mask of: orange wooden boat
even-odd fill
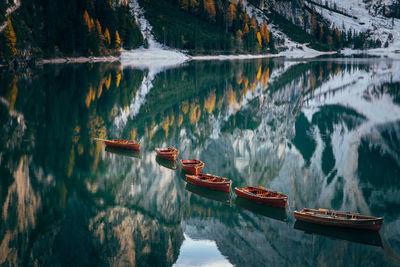
[[[186,181],[190,183],[199,186],[207,188],[213,190],[225,192],[229,192],[232,182],[231,180],[217,176],[209,174],[199,174],[197,175],[186,175]]]
[[[195,159],[189,160],[185,160],[181,159],[180,162],[183,169],[187,172],[191,174],[195,174],[195,175],[200,173],[204,166],[204,163],[199,160]]]
[[[288,196],[285,195],[280,192],[273,191],[268,189],[264,189],[263,187],[257,187],[247,186],[249,187],[241,188],[235,188],[235,192],[238,196],[248,200],[254,202],[275,207],[285,209],[287,204]]]
[[[354,213],[337,211],[325,209],[304,209],[301,211],[294,211],[294,215],[297,220],[323,225],[330,226],[363,230],[373,231],[378,232],[380,229],[384,220],[383,217],[376,217],[360,215],[359,213]]]
[[[129,150],[140,151],[140,143],[137,142],[133,140],[114,139],[110,140],[96,139],[97,140],[104,141],[106,145],[107,146],[117,148],[125,149]]]
[[[179,151],[174,148],[175,147],[170,147],[162,149],[160,148],[155,148],[155,150],[158,156],[161,158],[171,161],[175,161],[178,155],[179,155]]]

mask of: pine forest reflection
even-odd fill
[[[221,256],[209,257],[207,264],[228,263],[239,266],[260,265],[387,265],[392,266],[400,264],[400,187],[397,179],[400,175],[400,77],[398,73],[400,62],[388,60],[356,59],[332,59],[297,62],[278,59],[260,59],[245,61],[199,61],[164,70],[137,70],[114,63],[49,65],[18,73],[0,73],[0,106],[1,134],[0,151],[0,243],[0,263],[15,266],[46,265],[110,265],[165,266],[189,264],[190,244],[199,244],[198,249],[214,249]],[[204,171],[233,179],[233,186],[260,185],[284,192],[290,197],[287,212],[256,205],[230,195],[208,191],[186,183],[180,166],[155,157],[154,148],[172,145],[180,150],[180,159],[200,158],[205,164]],[[380,234],[361,235],[353,231],[343,232],[295,222],[292,211],[303,207],[348,210],[386,218]],[[134,153],[104,148],[103,143],[94,141],[94,137],[136,139],[142,143],[142,152]]]

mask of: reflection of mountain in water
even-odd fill
[[[306,62],[285,69],[285,63],[276,59],[234,62],[198,62],[157,74],[152,81],[153,87],[135,109],[136,116],[127,116],[125,124],[116,125],[114,119],[129,109],[139,90],[145,74],[139,71],[100,65],[43,70],[47,78],[43,78],[40,73],[8,80],[7,92],[0,91],[2,97],[0,107],[3,137],[0,152],[2,220],[1,263],[27,263],[72,265],[91,264],[94,257],[109,265],[133,264],[154,266],[174,264],[178,256],[184,233],[192,238],[215,240],[219,250],[235,265],[338,265],[371,263],[391,265],[392,261],[382,249],[336,239],[332,240],[318,234],[308,235],[293,228],[292,208],[321,207],[358,211],[373,215],[385,215],[385,224],[380,234],[395,253],[399,252],[398,186],[392,180],[399,175],[399,104],[398,77],[390,77],[386,63],[359,64],[352,62]],[[231,178],[234,186],[261,185],[289,194],[288,217],[257,212],[236,205],[235,199],[212,195],[192,188],[187,190],[178,172],[157,164],[154,147],[173,145],[179,149],[181,158],[201,158],[206,164],[204,171]],[[92,137],[109,137],[116,132],[121,132],[121,138],[137,138],[144,144],[140,157],[106,152],[102,143],[92,141]],[[33,85],[39,84],[33,103],[23,100]]]

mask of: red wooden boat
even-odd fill
[[[155,150],[158,156],[161,158],[171,161],[175,161],[178,155],[179,155],[179,151],[177,150],[173,147],[169,147],[164,149],[159,148],[155,148]]]
[[[285,195],[280,192],[273,191],[268,189],[264,189],[263,187],[257,187],[247,186],[249,187],[241,188],[235,188],[235,192],[238,196],[246,199],[250,201],[279,208],[285,209],[287,204],[288,196]]]
[[[297,220],[323,225],[330,226],[363,230],[373,231],[378,232],[380,229],[384,220],[383,217],[376,217],[360,215],[359,213],[355,213],[345,212],[323,209],[304,209],[301,211],[294,211],[294,215]]]
[[[195,159],[189,160],[184,160],[182,159],[180,160],[182,168],[187,172],[191,174],[199,174],[203,168],[204,167],[204,163],[199,160]]]
[[[133,140],[114,139],[110,140],[101,140],[105,142],[106,146],[117,148],[125,149],[129,150],[140,151],[140,143],[137,142]],[[96,140],[100,140],[102,139],[98,139]]]
[[[197,175],[186,175],[186,181],[190,183],[199,186],[207,188],[213,190],[225,192],[229,192],[232,182],[231,180],[217,176],[209,174],[199,174]]]

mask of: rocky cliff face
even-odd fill
[[[305,8],[304,1],[302,0],[262,0],[260,7],[264,10],[271,13],[276,13],[285,18],[295,25],[303,29],[307,29],[310,24],[311,16],[312,15],[309,10]]]

